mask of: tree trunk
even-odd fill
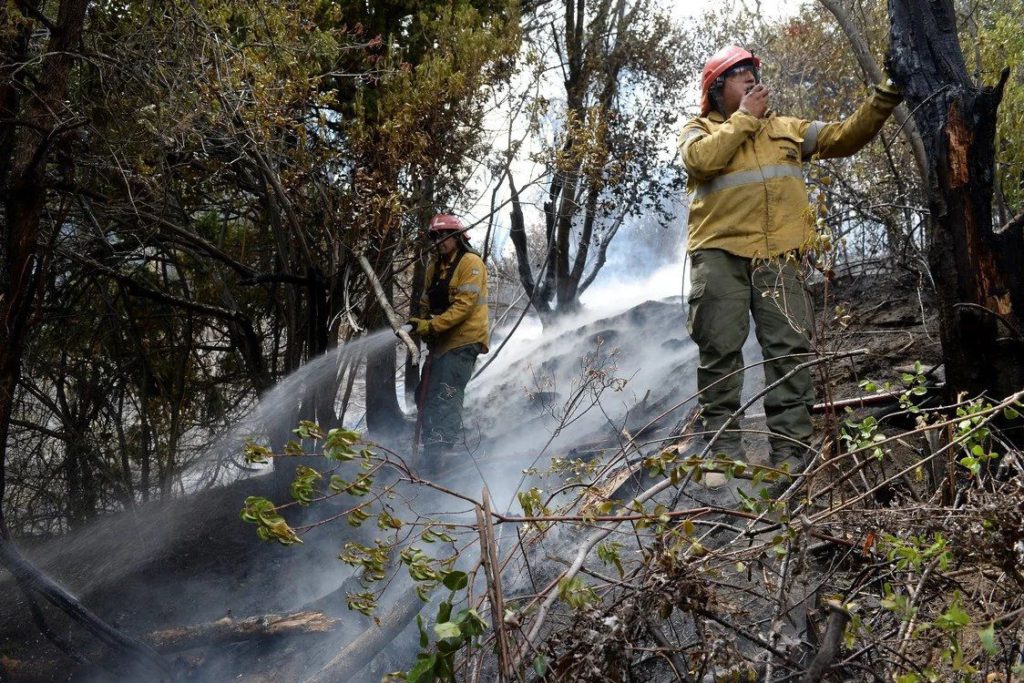
[[[27,78],[22,74],[29,51],[26,39],[29,28],[15,33],[13,41],[3,38],[0,71],[4,78],[0,90],[0,112],[5,118],[22,121],[21,127],[6,122],[0,140],[0,193],[3,197],[3,238],[0,242],[0,506],[3,502],[6,449],[15,392],[20,376],[23,345],[28,332],[41,270],[38,258],[40,228],[47,191],[45,168],[54,145],[70,127],[63,104],[84,21],[88,0],[65,0],[59,4],[57,21],[43,56],[37,85],[25,89],[34,95],[21,107],[19,87],[12,82]],[[6,533],[0,509],[0,534]],[[6,20],[11,9],[10,5],[2,11]],[[25,22],[30,28],[34,22]]]
[[[993,194],[996,116],[1008,73],[1006,69],[995,87],[979,87],[969,77],[957,37],[956,16],[951,0],[889,0],[892,50],[889,71],[903,92],[922,134],[929,164],[929,200],[932,235],[930,262],[939,300],[942,345],[949,394],[988,392],[994,398],[1009,395],[1024,385],[1024,341],[1021,336],[1024,307],[1024,283],[1022,265],[1024,242],[1020,228],[997,229],[993,221],[992,200]]]

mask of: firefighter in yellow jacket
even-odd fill
[[[428,468],[438,468],[443,458],[455,448],[463,435],[462,412],[465,388],[471,376],[477,356],[489,350],[489,321],[487,271],[482,259],[470,246],[465,236],[465,228],[457,216],[442,214],[434,217],[429,225],[429,235],[436,249],[436,258],[427,266],[425,294],[420,301],[420,317],[409,319],[416,333],[424,339],[429,349],[429,357],[424,369],[419,395],[424,453]]]
[[[713,433],[726,426],[713,451],[741,458],[743,454],[740,432],[729,418],[739,410],[743,368],[742,347],[749,331],[748,315],[752,315],[763,354],[766,386],[772,386],[764,400],[773,463],[795,465],[802,459],[813,432],[809,410],[815,396],[809,369],[793,371],[810,357],[813,313],[802,282],[801,257],[815,234],[801,165],[810,159],[849,156],[864,147],[879,131],[902,97],[892,86],[876,87],[872,95],[849,117],[840,122],[827,123],[777,115],[768,108],[769,90],[760,80],[760,59],[740,47],[727,46],[708,59],[702,73],[702,114],[685,125],[680,138],[680,152],[688,177],[688,190],[691,200],[688,222],[688,254],[692,264],[687,327],[699,348],[698,391],[704,429]]]

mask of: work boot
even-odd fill
[[[812,450],[807,446],[800,444],[790,443],[772,449],[769,456],[769,462],[771,467],[788,472],[791,478],[795,478],[798,473],[803,473]]]
[[[706,454],[706,458],[724,457],[733,460],[746,460],[746,453],[741,440],[735,435],[724,434],[716,440]],[[708,444],[708,439],[714,434],[709,434],[705,436],[699,436],[694,439],[687,452],[692,455],[697,455],[704,451]]]

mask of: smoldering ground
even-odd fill
[[[214,681],[274,674],[281,680],[305,680],[361,634],[373,629],[373,621],[346,608],[346,593],[363,591],[353,569],[336,559],[347,540],[370,544],[382,533],[370,523],[353,530],[343,520],[311,528],[302,535],[303,545],[288,548],[256,541],[253,528],[239,522],[238,512],[247,495],[265,495],[282,502],[274,476],[255,476],[194,495],[100,520],[72,536],[25,549],[31,557],[100,615],[129,634],[143,635],[161,628],[208,623],[228,615],[240,617],[315,608],[338,620],[331,634],[269,641],[248,641],[180,653],[178,661],[192,680]],[[689,407],[694,385],[695,349],[687,337],[680,297],[636,303],[622,296],[623,286],[609,281],[602,307],[593,304],[541,337],[512,344],[468,387],[463,463],[445,472],[438,482],[453,491],[478,499],[484,485],[490,489],[496,510],[521,512],[516,493],[533,488],[550,491],[560,485],[559,475],[539,476],[555,460],[598,461],[647,425],[652,438],[676,425]],[[267,395],[247,425],[261,422],[274,430],[297,412],[296,395],[307,395],[318,377],[332,376],[338,369],[337,355],[314,360]],[[467,502],[417,485],[399,484],[390,503],[397,517],[473,523]],[[410,619],[406,628],[361,674],[367,680],[378,680],[383,672],[409,667],[417,649],[416,620]],[[9,582],[1,616],[5,630],[32,631],[24,600]],[[678,292],[682,272],[674,266],[656,274],[633,290],[637,294]],[[338,506],[317,505],[307,509],[291,508],[283,513],[293,526],[308,525],[337,513]],[[387,614],[408,589],[404,566],[389,569],[396,576],[380,601],[378,613]],[[137,675],[108,663],[79,676],[79,680],[138,680]],[[95,652],[95,645],[56,615],[49,619],[85,652]],[[72,665],[39,637],[27,639],[43,658]],[[573,538],[553,534],[544,551],[564,554]],[[382,442],[400,455],[410,455],[405,437]],[[476,548],[463,538],[466,549],[459,566],[474,564]],[[238,449],[242,425],[225,442]],[[387,332],[373,343],[394,343]],[[504,543],[516,536],[500,529]],[[379,486],[395,481],[382,476]]]

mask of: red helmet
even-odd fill
[[[702,74],[702,84],[701,114],[705,115],[711,110],[712,106],[710,95],[710,91],[718,78],[722,76],[731,68],[743,62],[751,62],[756,69],[760,68],[761,61],[750,52],[732,44],[721,49],[708,59],[704,66]]]
[[[428,230],[430,233],[434,233],[450,231],[464,231],[464,226],[461,220],[456,216],[449,214],[438,214],[431,219]]]

